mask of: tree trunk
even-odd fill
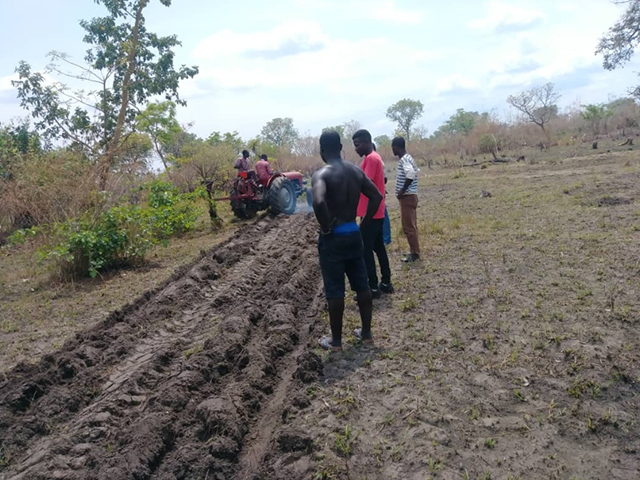
[[[540,127],[545,135],[545,136],[547,140],[547,145],[550,145],[551,143],[550,136],[549,132],[545,129],[544,124],[540,124]]]
[[[122,93],[122,100],[113,138],[107,148],[106,154],[102,158],[99,163],[99,183],[101,191],[105,189],[112,167],[113,159],[120,147],[119,143],[123,128],[129,101],[129,89],[131,80],[135,67],[136,51],[139,38],[139,31],[142,20],[142,12],[150,0],[140,0],[137,8],[130,47],[127,60],[127,69],[123,78]]]

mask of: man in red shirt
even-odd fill
[[[369,284],[373,298],[380,298],[381,292],[393,293],[393,287],[391,283],[391,274],[388,257],[383,239],[383,227],[385,212],[385,203],[384,198],[371,222],[361,225],[361,231],[364,247],[364,259],[367,269]],[[374,151],[371,134],[366,130],[358,130],[352,137],[356,153],[364,158],[361,167],[365,174],[376,186],[383,197],[385,193],[384,174],[384,164],[379,154]],[[362,194],[357,209],[357,216],[364,217],[367,211],[368,199]],[[375,251],[380,265],[382,283],[378,284],[374,253]]]
[[[266,154],[262,154],[259,161],[256,163],[255,168],[258,178],[261,183],[266,186],[269,180],[273,174],[273,172],[268,161],[268,158]]]

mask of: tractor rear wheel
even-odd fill
[[[255,217],[257,210],[247,205],[245,201],[238,199],[232,199],[236,194],[236,190],[232,188],[231,193],[231,207],[235,216],[240,219],[251,219]]]
[[[272,214],[276,215],[280,213],[284,213],[288,215],[295,213],[296,205],[296,196],[295,189],[291,181],[283,176],[273,179],[267,193],[267,198]]]

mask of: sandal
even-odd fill
[[[355,337],[360,341],[365,344],[368,345],[372,345],[374,342],[373,338],[367,339],[363,339],[362,336],[362,329],[356,329],[354,332]]]
[[[324,336],[326,337],[322,337],[319,341],[320,346],[326,351],[341,351],[343,350],[342,346],[334,346],[331,344],[332,338],[328,336]]]

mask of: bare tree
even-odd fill
[[[507,102],[513,107],[522,113],[526,120],[539,126],[545,135],[549,144],[550,142],[550,135],[548,131],[545,127],[558,113],[557,102],[561,96],[555,89],[554,83],[548,83],[543,86],[530,89],[508,97]]]

